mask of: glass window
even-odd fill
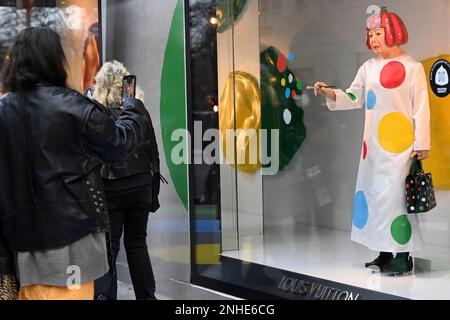
[[[233,1],[190,1],[191,44],[206,29],[211,30],[211,12],[205,12],[204,28],[196,28],[192,15],[200,4],[216,10],[216,42],[216,48],[208,51],[211,57],[217,52],[217,66],[205,62],[213,59],[192,60],[192,67],[217,68],[217,88],[207,88],[218,93],[218,128],[223,140],[215,146],[221,151],[220,179],[206,184],[193,175],[194,184],[219,191],[221,201],[214,201],[219,209],[211,219],[220,221],[220,255],[215,259],[197,260],[194,270],[197,282],[217,287],[225,286],[231,293],[236,286],[248,290],[248,297],[275,296],[290,298],[332,299],[377,298],[450,299],[443,282],[450,269],[449,206],[450,197],[448,108],[450,60],[449,23],[447,16],[450,6],[449,1],[391,1],[386,11],[368,1],[311,1],[237,0]],[[407,181],[413,151],[426,151],[431,148],[430,157],[423,161],[424,171],[432,174],[437,207],[427,213],[409,214],[408,209],[426,210],[433,203],[431,193],[418,187],[419,200],[410,194],[415,182]],[[367,20],[374,31],[383,29],[376,14],[381,14],[397,29],[367,46]],[[325,82],[331,99],[316,96],[311,88],[318,81]],[[217,238],[200,233],[197,227],[193,245],[217,242]],[[257,161],[252,161],[252,148],[256,144]],[[226,135],[227,129],[238,132],[231,136]],[[396,274],[404,274],[401,278],[389,277]],[[380,255],[380,259],[369,265],[365,266]],[[218,249],[207,251],[214,256]],[[204,254],[196,250],[197,259]]]

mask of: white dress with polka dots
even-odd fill
[[[359,70],[354,81],[346,92],[336,89],[337,102],[327,99],[327,104],[330,110],[348,110],[366,107],[366,115],[363,146],[355,194],[352,240],[366,246],[373,251],[395,252],[411,252],[423,250],[423,245],[418,216],[407,214],[405,196],[405,179],[409,173],[411,162],[410,156],[413,150],[430,150],[430,113],[426,78],[423,66],[407,55],[392,59],[374,58],[366,62]]]

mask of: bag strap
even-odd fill
[[[150,164],[151,168],[153,174],[159,175],[159,177],[160,181],[164,184],[169,184],[169,182],[164,178],[160,172],[159,168],[154,168],[154,159],[149,158],[145,152],[139,148],[138,147],[137,151],[145,160],[146,162]],[[120,104],[111,104],[113,105],[108,105],[108,107],[113,115],[116,121],[118,120],[122,109]],[[153,149],[157,150],[158,147],[156,143],[156,137],[155,137],[153,125],[152,124],[152,129],[150,133],[151,134],[151,138],[150,140],[152,144]],[[159,159],[159,153],[156,155]]]
[[[413,162],[410,169],[410,173],[411,175],[416,174],[422,172],[423,172],[423,165],[421,160],[419,160],[417,154],[414,158]]]

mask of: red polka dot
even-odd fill
[[[296,97],[297,95],[295,90],[292,90],[292,99],[296,99]]]
[[[406,70],[403,64],[397,61],[394,61],[389,63],[384,66],[381,72],[380,78],[380,82],[382,86],[388,89],[393,89],[398,87],[402,85],[406,77]]]
[[[368,148],[366,143],[364,140],[363,147],[363,159],[366,160],[368,152]]]
[[[280,54],[279,58],[278,56],[277,67],[279,72],[284,72],[286,70],[287,64],[286,57],[282,54]]]

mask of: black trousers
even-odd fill
[[[106,191],[107,202],[110,219],[110,234],[111,262],[115,266],[120,247],[120,240],[123,232],[124,234],[124,244],[132,282],[135,294],[137,300],[146,300],[155,298],[155,281],[146,241],[147,235],[147,226],[149,213],[150,193],[151,190],[149,186],[145,186],[127,190],[110,192]],[[107,295],[109,299],[117,300],[117,274],[111,270],[108,274],[95,281],[95,296],[102,294]]]

